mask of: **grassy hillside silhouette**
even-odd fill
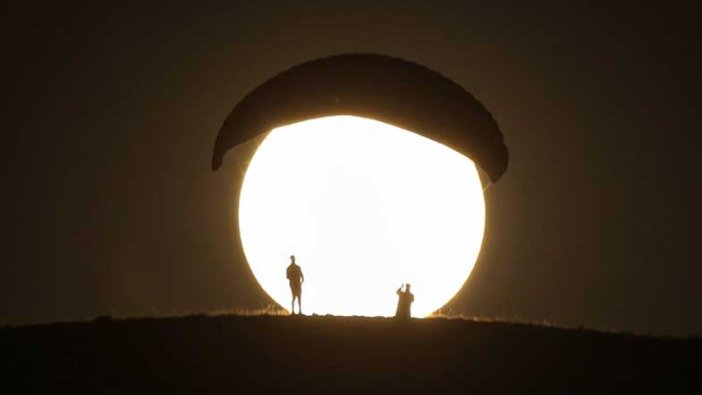
[[[422,394],[431,392],[493,394],[528,393],[668,393],[702,393],[702,341],[698,339],[673,339],[531,325],[438,318],[400,322],[388,318],[263,316],[225,316],[209,317],[204,315],[175,318],[101,319],[90,322],[0,328],[0,392],[4,394],[61,392],[80,393],[295,393],[320,394],[353,392]]]

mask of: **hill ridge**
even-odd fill
[[[365,317],[235,315],[194,315],[182,317],[113,319],[102,317],[92,321],[0,328],[0,376],[11,392],[34,392],[60,389],[76,393],[120,393],[154,391],[175,393],[238,391],[245,393],[267,392],[320,393],[354,391],[424,393],[430,390],[488,393],[616,393],[636,391],[640,393],[700,393],[702,385],[698,369],[702,354],[702,340],[695,338],[686,339],[506,322],[488,322],[451,318],[414,319],[404,322],[389,318]]]

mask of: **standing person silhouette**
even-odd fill
[[[295,303],[295,299],[297,298],[298,304],[298,314],[301,314],[301,288],[304,281],[304,277],[300,266],[295,263],[295,255],[290,255],[291,263],[287,268],[286,273],[289,283],[292,295],[292,302],[291,311],[294,316],[295,312],[294,307]]]
[[[402,319],[409,319],[411,316],[411,305],[414,300],[414,295],[410,292],[411,284],[402,284],[400,288],[396,292],[398,296],[398,303],[395,317]],[[402,290],[403,286],[406,287],[404,291]]]

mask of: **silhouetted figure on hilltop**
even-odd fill
[[[411,305],[414,300],[414,295],[410,292],[411,284],[403,284],[396,292],[398,296],[398,303],[395,317],[403,319],[409,319],[411,316]],[[404,291],[402,290],[403,286],[405,287]]]
[[[288,279],[292,295],[292,305],[291,310],[292,314],[295,314],[294,306],[295,304],[295,300],[297,297],[298,305],[298,314],[301,314],[301,292],[302,284],[304,281],[304,277],[300,266],[295,263],[295,255],[290,255],[291,262],[287,269],[286,274]]]

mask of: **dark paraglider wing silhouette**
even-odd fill
[[[504,174],[508,163],[508,155],[499,126],[484,106],[462,87],[438,73],[415,63],[389,56],[373,54],[344,54],[310,61],[293,67],[277,75],[260,85],[241,100],[227,117],[216,139],[212,161],[213,172],[220,167],[227,150],[274,128],[314,118],[336,115],[353,115],[382,121],[422,135],[445,145],[469,157],[495,182]]]

